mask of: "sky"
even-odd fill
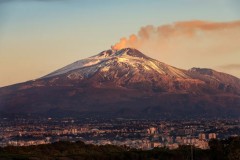
[[[138,49],[145,54],[158,60],[177,67],[185,69],[189,69],[193,67],[211,68],[240,77],[240,0],[0,0],[0,87],[39,78],[51,72],[75,61],[95,55],[104,50],[109,49],[116,44],[121,43],[121,39],[127,41],[124,47],[133,47]],[[129,41],[133,37],[134,43]]]

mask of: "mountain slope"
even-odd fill
[[[136,49],[126,48],[118,51],[110,50],[104,51],[94,56],[73,63],[51,73],[37,80],[11,86],[0,88],[0,111],[6,113],[29,113],[60,114],[73,113],[80,114],[84,113],[91,114],[95,113],[99,114],[125,116],[137,117],[146,116],[184,116],[188,115],[193,116],[197,115],[212,116],[238,116],[240,113],[240,80],[230,75],[209,69],[193,68],[189,70],[184,70],[173,67],[148,57]]]

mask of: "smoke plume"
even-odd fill
[[[217,22],[199,21],[187,21],[172,23],[174,24],[162,25],[157,27],[150,25],[141,28],[137,34],[133,34],[128,37],[121,38],[119,42],[112,46],[112,49],[118,50],[123,48],[130,47],[138,49],[144,53],[148,54],[150,56],[159,60],[175,66],[187,69],[194,66],[203,67],[213,67],[220,66],[224,64],[235,63],[239,63],[235,60],[240,58],[240,21],[226,22]]]
[[[228,30],[239,29],[240,29],[240,21],[230,22],[221,22],[223,23],[200,21],[188,21],[184,22],[178,22],[168,25],[164,25],[157,27],[150,25],[141,28],[137,35],[133,34],[129,36],[129,38],[123,37],[125,38],[121,38],[119,42],[112,46],[113,49],[117,50],[128,47],[131,47],[139,49],[146,47],[154,46],[158,48],[159,48],[163,47],[166,43],[170,43],[174,40],[184,38],[184,40],[191,39],[198,39],[200,40],[206,38],[211,38],[211,36],[215,36],[215,38],[217,38],[217,34],[220,38],[222,36],[226,36],[227,32],[231,32]],[[218,35],[218,34],[222,33],[222,35]]]

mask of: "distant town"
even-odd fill
[[[240,136],[240,119],[202,119],[180,120],[151,120],[131,119],[117,118],[113,119],[95,118],[71,118],[31,117],[19,117],[9,118],[1,117],[0,124],[0,147],[10,146],[24,146],[46,144],[61,141],[82,141],[88,144],[100,145],[113,144],[111,145],[125,146],[138,149],[149,150],[158,147],[165,147],[171,149],[175,149],[182,145],[191,145],[197,148],[205,149],[209,148],[208,142],[212,139],[226,139],[230,137]]]

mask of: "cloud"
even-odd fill
[[[123,37],[119,42],[112,46],[113,49],[118,50],[122,48],[128,47],[132,47],[138,49],[149,56],[157,59],[168,64],[181,68],[188,69],[192,67],[198,67],[213,68],[216,66],[221,66],[224,64],[229,64],[238,63],[240,56],[240,21],[226,22],[213,22],[205,21],[196,20],[192,21],[188,21],[176,22],[175,23],[158,26],[154,26],[150,25],[140,28],[137,34],[133,34],[128,37]],[[240,73],[234,72],[240,78]]]
[[[240,64],[227,64],[229,65],[224,65],[216,67],[217,70],[224,72],[226,72],[233,75],[238,76],[236,77],[240,78]]]
[[[219,66],[219,68],[225,69],[229,69],[232,70],[230,69],[236,70],[240,70],[240,64],[229,64],[227,65]]]

